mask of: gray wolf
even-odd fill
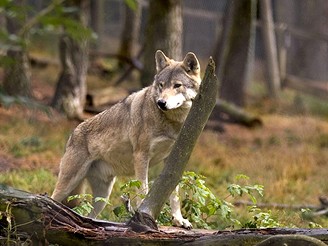
[[[157,51],[155,55],[156,67],[157,72],[152,85],[132,94],[125,99],[106,110],[78,125],[71,135],[67,143],[65,153],[61,160],[58,180],[51,198],[62,203],[70,194],[81,194],[84,190],[83,180],[87,180],[91,188],[94,197],[100,197],[109,198],[116,176],[133,175],[143,183],[139,193],[148,194],[148,168],[164,161],[169,154],[191,107],[192,103],[198,92],[201,81],[199,62],[195,54],[189,52],[182,61],[175,61],[169,58],[161,51]],[[191,223],[181,215],[179,198],[176,189],[170,197],[170,203],[172,210],[173,222],[178,226],[191,228]],[[105,205],[103,202],[95,202],[93,211],[88,216],[95,217],[101,212]],[[140,205],[141,199],[136,203]]]

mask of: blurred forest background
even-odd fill
[[[328,2],[323,0],[98,0],[0,0],[0,183],[37,193],[52,192],[66,141],[70,133],[79,122],[104,109],[136,90],[151,84],[155,71],[154,53],[158,49],[162,49],[167,56],[176,60],[182,59],[188,51],[194,52],[200,60],[203,72],[210,55],[216,61],[218,77],[221,83],[217,105],[211,118],[195,149],[188,168],[206,176],[208,184],[219,197],[226,197],[226,186],[234,182],[234,177],[241,173],[251,177],[248,182],[264,185],[264,196],[258,200],[284,226],[321,226],[328,227],[327,206],[324,202],[328,195],[328,72]],[[248,201],[229,197],[235,205],[240,218],[246,221],[249,215],[244,206]],[[300,208],[327,209],[323,216],[304,216]],[[112,196],[113,203],[119,203],[119,184]],[[154,170],[154,175],[160,171]]]

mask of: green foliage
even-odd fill
[[[92,202],[104,202],[108,205],[110,205],[107,199],[108,198],[94,197],[90,194],[80,194],[78,195],[69,196],[67,200],[70,201],[77,199],[79,200],[79,205],[73,208],[73,210],[82,215],[88,215],[92,211],[93,207]],[[138,194],[137,189],[140,189],[141,185],[141,182],[137,180],[130,180],[119,188],[123,193],[122,197],[125,202],[129,202],[137,197],[145,197],[142,195]],[[127,211],[125,204],[121,204],[112,209],[115,216],[118,221],[125,221],[133,216],[132,215],[131,211]]]
[[[170,203],[165,203],[157,219],[158,224],[164,226],[170,226],[172,225],[172,221],[171,208],[169,204]]]
[[[67,7],[62,4],[63,0],[52,0],[43,10],[36,12],[30,5],[17,5],[15,2],[7,0],[0,0],[0,13],[16,22],[20,28],[14,33],[8,33],[5,27],[0,27],[0,48],[4,50],[13,49],[20,49],[26,46],[29,42],[27,34],[37,33],[42,34],[46,33],[50,31],[51,33],[56,32],[59,34],[63,32],[63,28],[69,36],[77,41],[83,41],[95,37],[95,35],[90,28],[83,26],[75,15],[80,11],[77,7]],[[9,66],[12,61],[2,56],[0,60],[0,65],[4,65]],[[127,2],[133,2],[132,0]]]
[[[313,217],[313,211],[311,209],[307,208],[303,208],[302,210],[301,208],[301,216],[305,219],[309,221],[308,223],[308,227],[311,228],[322,228],[324,227],[320,224],[312,221]]]
[[[117,206],[113,209],[114,216],[115,215],[117,220],[120,221],[125,221],[132,217],[132,214],[128,211],[126,209],[124,204]]]
[[[72,195],[67,198],[67,201],[70,202],[74,200],[78,200],[78,205],[72,209],[80,215],[86,216],[90,214],[94,207],[93,207],[92,203],[95,202],[103,202],[107,205],[111,205],[110,204],[107,198],[98,197],[94,198],[93,195],[89,194],[79,194],[75,195]]]
[[[138,189],[142,188],[141,187],[141,181],[137,180],[129,180],[129,181],[121,186],[119,190],[123,192],[123,194],[121,197],[124,202],[129,204],[122,204],[114,208],[113,211],[114,214],[119,221],[125,221],[133,216],[132,211],[127,211],[127,206],[132,208],[130,209],[133,210],[130,203],[136,199],[137,197],[144,198],[144,196],[138,193]]]
[[[275,227],[281,225],[272,219],[269,212],[263,212],[254,205],[257,203],[256,195],[263,196],[263,186],[259,185],[250,185],[230,184],[227,188],[229,195],[224,199],[217,198],[209,188],[205,184],[205,177],[192,172],[185,172],[180,185],[183,195],[182,205],[186,217],[197,227],[218,229],[224,225],[235,228],[244,227],[260,228],[258,227]],[[248,223],[242,224],[237,218],[237,213],[235,212],[233,204],[227,200],[230,197],[241,197],[245,195],[249,197],[254,204],[248,212],[252,215],[252,219],[247,222]],[[244,175],[236,175],[236,181],[246,180],[250,179]]]
[[[311,221],[310,223],[309,221],[309,228],[324,228],[318,223],[316,223]]]
[[[141,181],[137,180],[129,180],[129,181],[121,186],[120,189],[123,193],[125,195],[129,197],[130,199],[131,195],[137,196],[138,195],[137,190],[141,188]]]
[[[271,211],[264,212],[260,209],[255,206],[250,206],[248,209],[249,214],[252,216],[251,219],[246,222],[243,226],[245,228],[269,228],[280,227],[283,225],[272,218]]]
[[[138,6],[138,1],[136,0],[124,0],[124,2],[128,7],[134,11],[136,11]]]
[[[74,211],[81,215],[85,216],[89,215],[93,208],[92,202],[93,196],[90,194],[76,194],[78,195],[73,195],[68,197],[67,200],[69,202],[78,199],[79,201],[79,205],[73,208]]]
[[[263,196],[263,186],[259,185],[250,185],[230,184],[227,188],[228,194],[226,199],[218,199],[206,185],[204,176],[189,171],[185,172],[180,183],[182,203],[182,207],[184,214],[196,228],[217,229],[223,229],[227,227],[238,228],[256,228],[277,227],[282,225],[272,218],[271,211],[265,212],[256,207],[256,195]],[[226,200],[230,197],[234,198],[248,195],[254,205],[248,208],[248,212],[250,219],[243,223],[237,219],[237,214],[232,203]],[[141,182],[137,180],[131,180],[121,186],[120,189],[123,193],[124,201],[129,203],[137,197],[145,198],[137,193],[141,186]],[[89,194],[70,196],[68,201],[75,199],[80,199],[80,205],[73,209],[80,214],[85,215],[89,214],[93,208],[92,203],[93,197]],[[172,225],[171,208],[167,202],[164,206],[157,220],[160,225]],[[118,221],[125,221],[132,217],[132,211],[126,211],[127,204],[121,204],[112,210]],[[247,180],[250,179],[244,175],[236,175],[236,181]],[[107,203],[107,200],[103,198],[95,198],[95,201],[102,201]]]
[[[261,185],[254,185],[250,186],[248,185],[242,186],[238,184],[230,184],[227,189],[231,196],[235,197],[238,196],[240,197],[244,195],[242,194],[247,194],[254,204],[258,203],[257,202],[254,192],[260,195],[261,196],[263,196],[263,186]],[[243,180],[241,179],[247,180],[250,178],[245,175],[237,175],[236,178],[236,180]]]
[[[47,33],[48,31],[52,31],[51,32],[55,31],[59,32],[61,27],[64,27],[66,33],[72,38],[77,41],[81,41],[92,38],[95,38],[95,34],[92,31],[92,30],[82,25],[77,21],[69,17],[64,16],[65,10],[63,6],[60,12],[59,10],[56,15],[48,16],[43,16],[40,18],[40,22],[43,26],[43,29],[38,30],[38,33]]]
[[[182,208],[186,216],[194,226],[202,228],[209,228],[213,226],[218,222],[224,220],[235,223],[235,220],[231,217],[232,209],[233,205],[226,201],[217,198],[212,192],[205,184],[205,177],[197,174],[193,172],[185,172],[180,183],[182,193]],[[211,222],[210,219],[215,216],[218,217],[219,221],[217,220]]]
[[[123,193],[124,198],[131,201],[135,201],[137,197],[141,198],[142,200],[145,196],[144,195],[139,193],[138,191],[140,191],[141,185],[142,184],[141,181],[137,180],[129,180],[129,181],[121,186],[120,189]]]

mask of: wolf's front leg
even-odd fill
[[[192,229],[192,225],[189,221],[188,219],[184,219],[181,213],[179,194],[179,185],[177,185],[175,189],[172,193],[170,197],[170,203],[173,219],[173,223],[177,226],[185,228],[189,230]]]
[[[148,191],[148,171],[149,161],[148,156],[146,153],[142,152],[138,152],[134,154],[134,162],[135,176],[137,180],[141,181],[141,187],[138,191],[138,193],[142,196],[143,196],[147,195]],[[144,199],[139,196],[137,198],[137,207],[139,207],[141,203],[143,200]]]

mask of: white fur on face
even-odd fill
[[[173,109],[175,109],[179,107],[185,103],[186,99],[182,93],[180,93],[174,96],[170,96],[166,101],[166,106],[168,110]]]
[[[189,100],[191,100],[195,98],[197,94],[197,93],[194,89],[188,88],[186,91],[187,96]]]

